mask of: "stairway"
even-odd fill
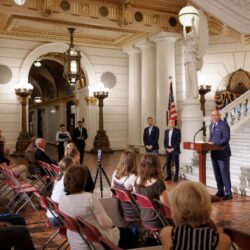
[[[232,192],[240,194],[250,196],[250,112],[248,112],[249,108],[250,94],[250,90],[231,103],[222,110],[221,111],[223,120],[226,117],[231,130],[231,137],[230,144],[232,155],[230,161],[230,169],[232,188]],[[216,187],[216,184],[213,172],[211,160],[210,153],[208,153],[206,163],[207,168],[206,173],[207,186]],[[191,167],[189,166],[183,166],[181,173],[186,179],[198,181],[198,166]],[[207,126],[211,122],[209,116],[205,119]]]

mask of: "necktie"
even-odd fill
[[[213,125],[212,129],[212,133],[214,131],[217,125],[216,121]]]

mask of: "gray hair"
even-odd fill
[[[46,141],[42,138],[38,138],[35,140],[35,144],[38,149],[40,144],[42,141]]]

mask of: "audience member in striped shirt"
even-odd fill
[[[231,240],[226,234],[220,233],[208,226],[208,223],[212,209],[211,198],[204,185],[197,182],[186,181],[178,185],[175,189],[171,197],[170,202],[173,218],[175,225],[174,227],[170,226],[165,227],[160,233],[160,237],[164,250],[172,249],[173,250],[210,250],[214,249],[219,250],[229,250],[231,245]]]

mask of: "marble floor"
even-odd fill
[[[222,201],[213,203],[213,207],[212,218],[218,227],[232,227],[236,229],[250,233],[250,197],[243,196],[239,195],[234,195],[233,200],[227,201]],[[48,238],[55,230],[53,229],[48,229],[45,222],[46,218],[45,213],[41,208],[38,213],[31,209],[27,209],[22,212],[26,220],[32,236],[36,249],[40,249],[43,244]],[[111,154],[103,154],[102,166],[111,181],[111,176],[119,160],[120,154],[121,156],[121,151],[118,151]],[[92,176],[94,177],[96,173],[97,166],[96,155],[94,154],[86,153],[84,161],[84,164],[88,166],[91,171]],[[62,238],[58,235],[55,240],[51,243],[47,249],[55,249],[62,242]],[[104,187],[104,197],[110,197],[111,195],[109,190],[109,186],[104,177],[103,179]],[[167,189],[170,196],[174,187],[179,183],[171,182],[166,182]],[[50,155],[56,160],[56,149],[52,146],[48,146],[47,150]],[[99,199],[101,196],[99,182],[99,177],[97,183],[94,193]],[[24,163],[24,159],[18,158],[13,159],[13,161],[19,163]],[[165,161],[165,157],[160,155],[161,162],[163,167]],[[208,188],[209,192],[212,194],[216,192],[216,190],[212,188]],[[141,155],[138,155],[138,163],[139,163]]]

